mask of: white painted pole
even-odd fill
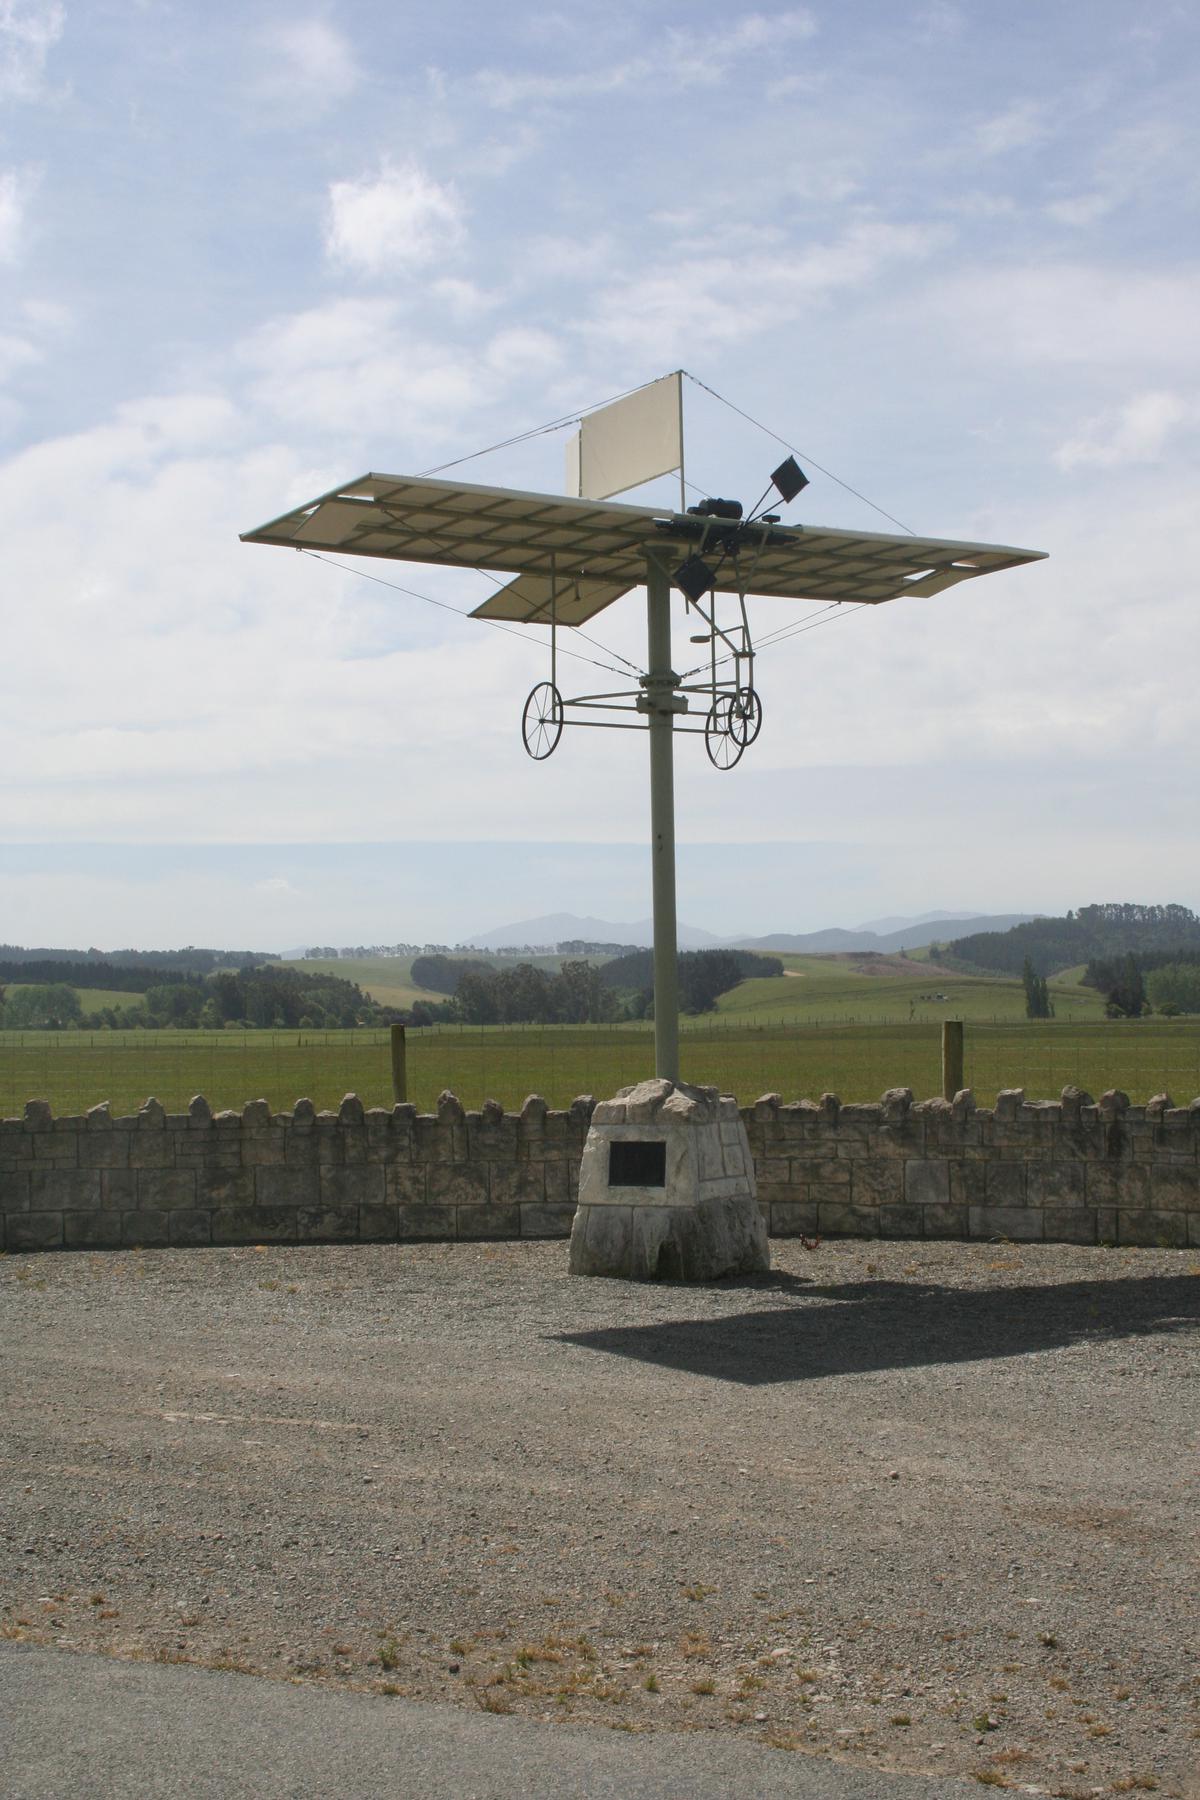
[[[679,1081],[677,934],[673,773],[673,722],[675,694],[679,679],[671,666],[670,581],[665,571],[655,561],[647,559],[648,669],[643,681],[648,704],[651,805],[655,1034],[655,1064],[658,1077]]]

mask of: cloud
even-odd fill
[[[1066,471],[1079,467],[1109,468],[1136,463],[1158,462],[1164,455],[1168,439],[1180,426],[1200,416],[1200,408],[1177,393],[1157,389],[1139,394],[1122,406],[1088,421],[1077,435],[1062,444],[1054,454],[1055,463]]]
[[[358,85],[362,77],[348,40],[324,20],[310,19],[277,25],[259,39],[266,63],[251,86],[255,96],[266,101],[295,105],[306,117],[347,97]]]
[[[453,252],[464,239],[463,207],[452,185],[443,185],[425,174],[417,164],[411,162],[398,166],[385,165],[377,176],[331,183],[325,244],[328,259],[353,272],[371,277],[401,273],[425,266]]]
[[[478,71],[474,84],[486,103],[503,110],[537,102],[554,102],[604,96],[653,84],[678,90],[724,83],[738,59],[779,52],[784,45],[809,39],[817,32],[817,23],[808,9],[792,9],[775,14],[747,13],[719,31],[668,29],[651,51],[608,64],[557,73],[509,72],[492,69]]]
[[[975,134],[977,146],[985,155],[996,156],[1031,147],[1042,142],[1049,134],[1044,108],[1034,101],[1022,101],[978,125]]]
[[[1061,260],[991,266],[949,276],[920,300],[924,315],[935,315],[972,356],[1042,367],[1050,364],[1058,371],[1084,369],[1129,375],[1131,371],[1169,369],[1174,377],[1200,365],[1200,338],[1194,326],[1200,301],[1200,264],[1150,272],[1096,262]]]
[[[699,352],[745,340],[832,298],[869,288],[883,273],[929,257],[945,242],[946,234],[940,227],[899,225],[864,219],[837,236],[799,250],[764,243],[738,253],[679,254],[645,274],[613,282],[601,293],[590,318],[581,327],[587,336],[655,360],[693,357]]]
[[[21,250],[26,214],[35,179],[29,170],[8,169],[0,172],[0,263],[16,263]]]
[[[35,100],[44,92],[44,72],[49,53],[63,33],[66,15],[64,6],[56,0],[0,0],[0,94],[21,100]]]

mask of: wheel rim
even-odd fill
[[[715,700],[706,719],[704,733],[707,754],[714,766],[723,771],[730,769],[739,761],[745,746],[734,737],[730,730],[730,696],[722,695]]]
[[[762,717],[761,703],[755,690],[751,686],[738,689],[729,701],[729,732],[744,749],[754,743],[761,729]]]
[[[536,684],[528,696],[522,713],[522,738],[527,753],[533,760],[544,760],[552,754],[560,739],[563,723],[563,701],[557,688],[550,681]]]

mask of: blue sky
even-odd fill
[[[0,939],[28,942],[295,944],[445,938],[552,909],[631,919],[648,911],[644,745],[634,736],[571,733],[545,766],[523,757],[517,719],[545,652],[302,557],[237,543],[237,533],[369,467],[413,473],[682,366],[918,531],[1034,545],[1051,561],[920,600],[842,617],[762,657],[763,734],[733,774],[716,774],[693,739],[678,745],[682,916],[713,931],[799,930],[936,907],[1051,910],[1112,897],[1200,902],[1195,830],[1200,248],[1197,11],[1182,4],[871,4],[746,10],[703,5],[201,7],[193,4],[0,0]],[[696,385],[686,384],[688,468],[709,489],[754,499],[779,448]],[[561,491],[563,433],[467,464],[466,478]],[[797,519],[886,529],[865,503],[814,470]],[[398,569],[398,579],[464,608],[488,591],[483,577]],[[638,659],[642,621],[631,597],[597,624],[604,642]],[[785,603],[761,601],[754,618],[767,631]]]

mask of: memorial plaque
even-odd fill
[[[622,1186],[666,1188],[666,1144],[664,1140],[650,1141],[615,1140],[609,1144],[609,1187]]]

